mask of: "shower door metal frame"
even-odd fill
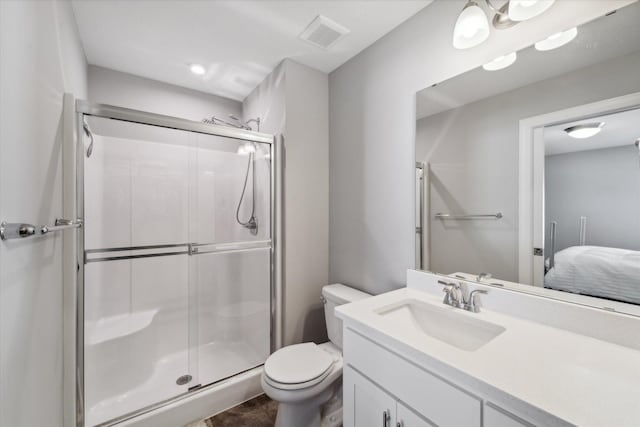
[[[76,218],[84,218],[84,164],[85,158],[83,121],[85,116],[98,117],[197,133],[259,143],[271,144],[270,199],[270,247],[262,246],[270,249],[270,352],[274,351],[281,347],[282,339],[282,262],[280,258],[280,223],[282,216],[282,167],[283,143],[281,139],[268,134],[197,122],[179,118],[103,104],[90,103],[83,100],[75,100],[75,133],[72,145],[75,149],[76,168],[75,185]],[[70,375],[75,385],[75,426],[85,427],[84,386],[84,270],[87,259],[84,244],[84,226],[78,229],[75,256],[77,270],[75,288],[75,375]],[[106,426],[127,420],[220,385],[230,378],[225,378],[178,395],[108,421],[99,426]],[[193,254],[197,253],[198,244],[184,243],[189,249],[186,253]]]

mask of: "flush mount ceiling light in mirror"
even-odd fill
[[[206,71],[205,67],[203,65],[194,63],[189,65],[189,68],[192,73],[196,75],[204,75]]]
[[[490,32],[488,19],[483,9],[474,1],[469,0],[457,19],[454,30],[453,43],[454,47],[458,49],[467,49],[478,45],[485,41],[488,37]]]
[[[584,139],[592,137],[599,133],[605,125],[605,122],[595,122],[591,123],[587,123],[573,126],[564,129],[567,134],[572,137],[578,139]]]
[[[565,45],[572,41],[577,35],[578,31],[577,26],[566,31],[557,33],[539,42],[535,43],[535,48],[539,51],[546,51],[555,49]]]
[[[509,0],[508,15],[510,20],[518,22],[527,20],[535,17],[543,13],[551,7],[556,0]]]
[[[503,69],[508,67],[514,63],[517,58],[517,52],[512,52],[512,53],[496,58],[490,62],[483,65],[483,69],[490,71],[495,71]]]

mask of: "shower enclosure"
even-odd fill
[[[270,135],[79,101],[76,105],[77,134],[77,212],[84,225],[78,234],[77,326],[77,425],[82,426],[109,425],[134,416],[261,365],[275,347],[277,340],[275,221],[276,172],[278,149]]]

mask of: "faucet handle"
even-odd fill
[[[446,282],[440,280],[437,282],[445,287],[441,290],[446,294],[444,298],[443,303],[449,305],[454,305],[453,299],[452,295],[455,290],[455,284]]]
[[[477,313],[480,311],[480,307],[478,306],[477,297],[478,294],[488,294],[488,291],[483,289],[474,289],[469,295],[468,303],[465,305],[465,309],[472,312]]]

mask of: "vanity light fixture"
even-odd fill
[[[535,43],[535,49],[539,51],[546,51],[555,49],[565,45],[573,40],[577,36],[578,30],[576,26],[568,30],[554,34],[543,40]]]
[[[514,63],[517,58],[517,52],[512,52],[512,53],[498,57],[482,66],[486,71],[495,71],[503,69],[508,67]]]
[[[589,138],[594,136],[600,132],[605,125],[605,122],[595,122],[589,123],[581,124],[569,127],[563,130],[570,136],[574,138],[581,139]]]
[[[453,44],[456,49],[467,49],[478,45],[485,41],[488,37],[490,32],[489,25],[489,21],[485,12],[476,0],[468,0],[458,17],[454,29]],[[541,14],[547,10],[554,4],[555,0],[508,0],[499,7],[492,2],[495,0],[484,0],[488,8],[495,13],[492,20],[492,24],[495,29],[506,29],[512,27],[520,22],[533,18]]]
[[[206,71],[205,67],[203,65],[194,63],[189,65],[189,68],[192,73],[196,75],[204,75]]]
[[[519,22],[531,19],[543,13],[547,10],[554,4],[555,0],[509,0],[508,15],[510,20]]]
[[[478,45],[485,41],[488,37],[490,32],[489,27],[489,22],[487,16],[482,8],[474,0],[469,0],[458,17],[454,28],[453,45],[456,49],[467,49]]]

